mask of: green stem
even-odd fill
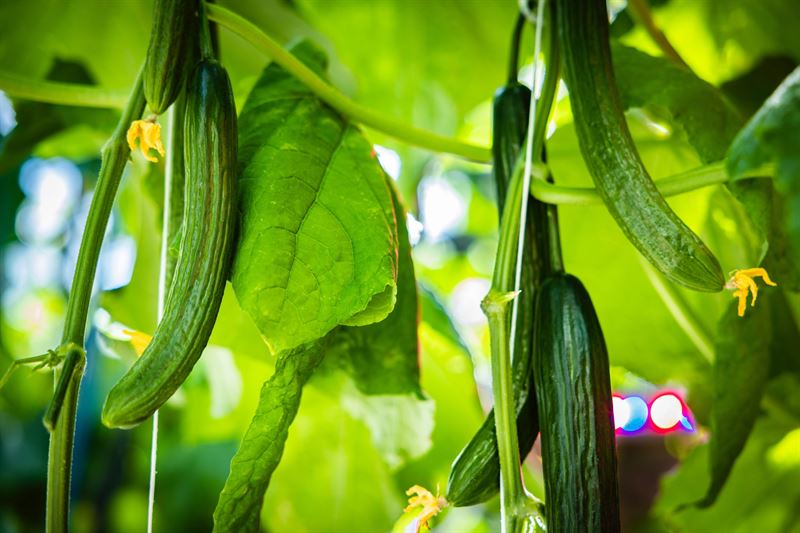
[[[79,389],[85,365],[85,355],[82,349],[90,300],[100,251],[108,220],[124,167],[130,154],[126,138],[126,132],[132,121],[138,119],[144,111],[145,105],[140,72],[128,103],[114,132],[102,151],[102,164],[83,235],[69,298],[61,348],[67,352],[53,399],[45,415],[45,424],[51,431],[48,471],[46,526],[48,532],[67,532],[69,516],[69,494],[75,422]]]
[[[687,69],[692,70],[670,43],[666,36],[657,26],[653,18],[646,0],[628,0],[627,4],[630,13],[636,22],[642,26],[651,38],[663,53],[667,57],[677,64]]]
[[[213,42],[208,17],[208,8],[210,4],[201,0],[199,10],[200,19],[199,24],[199,30],[200,56],[202,60],[214,59],[215,56]]]
[[[715,357],[714,346],[711,335],[689,304],[672,283],[668,281],[647,261],[643,259],[640,262],[652,285],[678,324],[700,353],[709,364],[713,364]]]
[[[500,461],[501,502],[504,524],[513,518],[515,507],[524,494],[519,464],[518,436],[516,432],[512,385],[510,349],[510,320],[511,304],[515,296],[513,292],[517,237],[520,223],[519,205],[521,200],[524,165],[521,157],[515,166],[509,186],[507,199],[502,217],[500,237],[491,290],[482,303],[482,308],[488,319],[491,344],[492,385],[498,453]]]
[[[121,91],[104,89],[93,86],[69,83],[64,83],[32,79],[4,71],[0,71],[0,89],[11,97],[56,104],[85,107],[108,108],[123,108],[127,101],[127,92]]]
[[[501,523],[503,532],[515,532],[523,528],[527,521],[543,522],[535,501],[526,493],[519,466],[520,462],[511,376],[513,337],[515,333],[513,312],[518,262],[518,249],[524,241],[521,226],[524,189],[526,182],[533,181],[527,171],[546,175],[546,171],[541,164],[545,135],[558,82],[558,46],[555,34],[551,34],[546,60],[547,69],[540,98],[533,102],[536,106],[535,115],[531,115],[529,127],[532,131],[520,152],[507,188],[507,198],[502,212],[500,233],[491,289],[482,303],[482,308],[488,319],[490,333],[493,395],[495,420],[495,430],[500,465]],[[551,25],[554,18],[554,3],[546,11]],[[527,157],[534,158],[531,169],[526,163]],[[537,36],[537,53],[539,45]]]
[[[662,195],[666,197],[678,195],[713,185],[722,184],[732,181],[727,174],[724,160],[667,177],[656,181],[657,186]],[[540,201],[553,204],[565,204],[580,205],[602,203],[601,198],[594,187],[570,187],[554,185],[543,180],[532,180],[531,187],[531,194]],[[747,172],[736,179],[763,177],[768,177],[772,175],[774,170],[770,164]]]
[[[267,55],[305,85],[319,98],[343,114],[355,121],[412,145],[438,152],[446,152],[479,162],[491,162],[490,148],[470,144],[450,137],[440,135],[408,125],[380,114],[355,102],[328,84],[274,40],[250,22],[229,10],[215,4],[207,4],[208,18],[242,37],[257,49]]]

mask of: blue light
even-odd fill
[[[640,430],[646,425],[648,418],[648,409],[647,404],[643,398],[636,396],[631,396],[624,399],[629,408],[629,415],[628,419],[621,429],[626,432],[634,432]]]

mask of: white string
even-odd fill
[[[170,148],[167,152],[165,166],[164,193],[162,231],[158,288],[157,317],[158,323],[162,319],[164,311],[166,295],[168,289],[166,277],[169,240],[172,170],[173,166],[172,161],[175,156],[173,139],[176,127],[174,105],[168,112],[169,136],[168,144]],[[158,440],[159,412],[157,409],[152,416],[152,429],[149,476],[147,533],[153,533],[153,520],[155,497],[155,486]]]
[[[541,44],[544,8],[547,0],[539,0],[537,4],[536,15],[535,40],[531,87],[532,95],[530,103],[523,182],[523,187],[520,210],[520,220],[517,249],[517,255],[515,268],[514,293],[518,294],[520,290],[526,226],[528,200],[530,195],[530,183],[533,155],[533,138],[536,113],[537,93],[539,66],[539,57],[541,49]],[[510,334],[510,355],[513,362],[519,304],[519,298],[513,298]]]

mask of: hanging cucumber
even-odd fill
[[[193,37],[197,32],[196,26],[198,5],[198,0],[155,0],[153,7],[153,21],[143,74],[144,90],[146,100],[153,113],[162,114],[176,100],[192,66]]]
[[[670,208],[659,192],[643,165],[626,124],[613,71],[609,41],[609,23],[605,0],[563,0],[558,2],[557,24],[564,57],[565,76],[581,152],[599,193],[611,214],[627,237],[652,264],[671,280],[694,290],[711,292],[720,291],[725,281],[718,261],[698,236],[691,231]]]
[[[549,531],[566,532],[615,532],[620,530],[614,427],[607,352],[602,332],[589,295],[579,280],[571,275],[559,273],[547,279],[536,297],[534,373],[539,410],[543,466],[546,498],[546,522]]]
[[[234,244],[235,220],[237,139],[235,106],[229,79],[225,69],[214,60],[205,59],[196,66],[187,85],[184,134],[185,201],[179,253],[163,316],[150,343],[141,357],[110,392],[103,407],[102,422],[109,427],[131,427],[145,420],[169,398],[186,378],[208,342],[223,295]]]

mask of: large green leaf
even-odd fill
[[[280,354],[274,374],[263,386],[258,407],[239,448],[231,461],[231,469],[214,513],[215,531],[254,532],[259,530],[259,517],[265,491],[269,485],[272,474],[280,461],[288,435],[288,431],[298,411],[303,387],[321,361],[325,353],[325,341],[317,341]]]
[[[343,364],[360,390],[366,394],[409,394],[422,395],[419,383],[418,340],[417,336],[418,308],[416,283],[405,221],[405,211],[393,187],[389,184],[397,220],[399,244],[396,305],[390,314],[379,323],[358,327],[342,327],[337,331],[329,349],[329,357]]]
[[[612,48],[615,75],[623,104],[626,108],[645,107],[659,115],[684,131],[690,144],[694,147],[702,160],[708,162],[722,160],[730,143],[743,124],[743,119],[717,88],[700,79],[691,72],[676,65],[665,57],[653,57],[635,49],[614,42]]]
[[[705,496],[697,505],[703,508],[712,505],[722,489],[737,458],[743,449],[758,416],[762,397],[770,370],[770,344],[771,340],[770,307],[765,301],[757,308],[749,310],[746,316],[738,317],[736,313],[736,302],[732,302],[721,319],[715,348],[716,356],[714,364],[713,405],[711,424],[712,438],[710,444],[711,483]],[[768,299],[771,295],[765,294],[760,298]]]
[[[339,324],[364,325],[384,319],[394,306],[396,290],[398,248],[397,226],[390,192],[371,146],[357,129],[316,98],[307,88],[274,63],[267,68],[248,99],[241,114],[239,126],[242,225],[239,243],[231,279],[242,306],[252,317],[275,353],[321,337]],[[307,41],[293,48],[298,57],[319,74],[325,69],[325,56]]]
[[[800,265],[800,205],[800,68],[797,68],[776,90],[736,138],[728,153],[728,172],[734,179],[746,172],[768,163],[775,163],[776,169],[774,182],[776,190],[782,198],[783,229],[788,237],[787,243],[790,260],[794,265]]]

